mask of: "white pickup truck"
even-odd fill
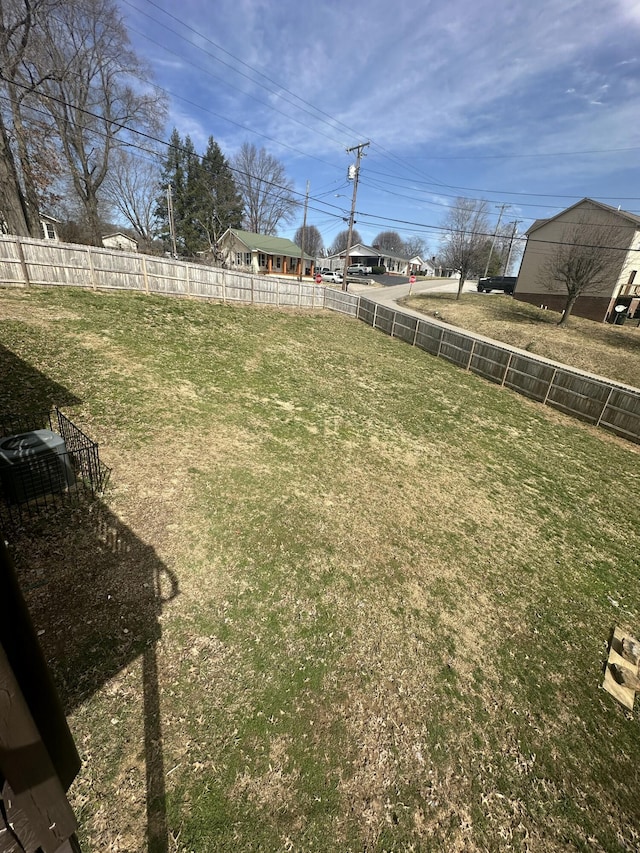
[[[350,265],[347,269],[347,275],[370,275],[372,272],[372,268],[365,266],[361,264],[356,264],[354,265]]]

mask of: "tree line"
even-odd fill
[[[300,205],[282,164],[265,150],[246,142],[230,161],[211,136],[203,153],[197,153],[189,136],[182,138],[175,128],[165,146],[159,141],[167,115],[167,96],[153,84],[150,68],[134,52],[116,0],[2,0],[0,7],[0,225],[5,232],[40,238],[42,213],[60,218],[63,239],[100,245],[106,224],[114,217],[128,225],[144,249],[158,243],[170,249],[173,230],[177,249],[182,254],[212,251],[222,231],[231,226],[274,235],[278,226],[293,219]],[[169,203],[174,216],[169,222]]]
[[[0,7],[0,228],[18,235],[40,237],[43,212],[61,220],[62,239],[99,245],[109,221],[125,222],[143,249],[160,248],[188,256],[216,253],[217,240],[229,226],[272,236],[299,213],[301,204],[282,163],[265,150],[247,142],[229,159],[211,136],[203,153],[197,152],[191,138],[174,129],[166,144],[160,141],[167,115],[167,96],[154,85],[150,69],[134,51],[116,0],[2,0]],[[503,266],[508,232],[500,234],[489,249],[486,203],[457,199],[445,223],[440,265],[461,271],[461,280],[482,267],[482,258],[489,255],[489,275]],[[403,238],[395,231],[381,231],[372,242],[380,251],[406,258],[426,255],[426,246],[420,237]],[[293,240],[312,256],[338,253],[346,247],[347,231],[340,232],[326,250],[317,227],[308,224],[297,231]],[[352,244],[363,242],[357,231],[352,232]]]

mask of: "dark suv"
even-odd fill
[[[501,276],[493,276],[486,278],[482,278],[478,281],[477,290],[479,292],[489,292],[493,290],[500,290],[507,294],[513,294],[517,281],[517,277]]]

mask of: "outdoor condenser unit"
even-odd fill
[[[32,500],[42,495],[63,493],[75,484],[75,474],[63,438],[50,430],[40,429],[0,439],[0,479],[7,502],[14,504]]]

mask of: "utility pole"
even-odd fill
[[[363,155],[363,150],[371,143],[367,142],[346,149],[348,154],[357,151],[357,157],[355,166],[350,166],[349,169],[348,177],[354,181],[351,210],[349,219],[349,223],[344,265],[342,290],[346,292],[348,288],[347,277],[347,271],[349,264],[349,256],[351,248],[357,192],[361,159]]]
[[[310,185],[307,179],[306,188],[306,193],[304,206],[303,225],[302,229],[301,248],[300,274],[299,281],[302,282],[304,271],[304,260],[305,240],[306,232],[307,212],[309,193]]]
[[[167,203],[169,227],[172,244],[173,256],[177,258],[177,251],[174,216],[173,207],[172,186],[170,183],[167,188]]]
[[[506,266],[505,269],[505,275],[508,275],[511,258],[513,243],[515,239],[517,231],[517,225],[522,221],[516,220],[513,224],[512,232],[509,243],[509,248]]]
[[[500,212],[498,218],[491,245],[490,250],[485,268],[483,277],[486,278],[491,258],[495,244],[496,240],[501,219],[504,211],[509,205],[504,202],[500,207]]]

